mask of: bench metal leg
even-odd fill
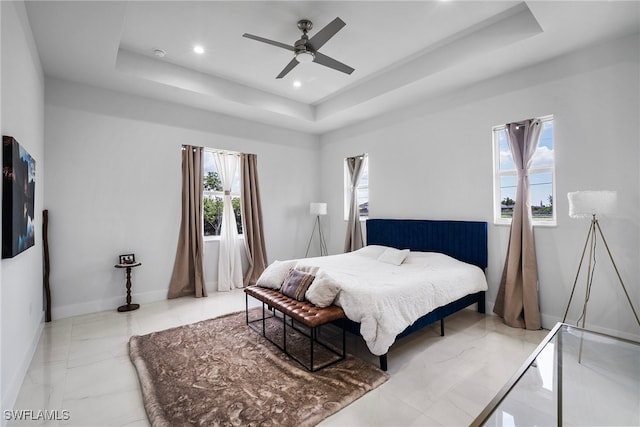
[[[283,350],[285,354],[289,354],[287,350],[286,341],[287,330],[286,326],[286,314],[283,313]]]
[[[248,294],[245,293],[245,313],[246,323],[248,326],[249,322],[248,305]]]
[[[314,371],[314,342],[316,338],[316,328],[314,327],[315,328],[311,328],[310,333],[310,361],[310,365],[311,371]]]
[[[342,358],[345,358],[346,356],[346,319],[342,319],[341,323],[342,331],[342,350],[343,348],[342,354]]]
[[[263,337],[266,337],[266,317],[265,308],[265,304],[263,301],[262,306],[262,333]]]
[[[313,372],[338,362],[346,358],[346,323],[345,319],[341,319],[342,339],[342,351],[340,352],[330,344],[326,343],[319,339],[318,330],[320,326],[314,327],[308,327],[308,334],[306,331],[299,329],[295,326],[294,318],[262,301],[262,318],[249,321],[248,308],[248,294],[246,294],[245,306],[246,312],[246,319],[248,326],[256,332],[260,333],[259,329],[252,326],[256,322],[262,322],[262,333],[263,337],[282,350],[287,355],[300,364],[308,370]],[[308,366],[301,360],[287,349],[287,317],[290,317],[290,327],[295,331],[309,338],[310,342],[310,364]],[[276,313],[277,312],[282,314],[283,329],[282,346],[276,341],[280,341],[275,337],[272,339],[266,335],[266,309],[272,312],[273,321],[278,321]],[[327,349],[337,357],[319,366],[314,366],[316,343]]]

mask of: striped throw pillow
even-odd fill
[[[313,281],[316,276],[291,268],[285,279],[281,289],[282,294],[283,294],[298,301],[305,301],[305,293]]]

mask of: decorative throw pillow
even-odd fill
[[[385,250],[378,258],[379,261],[391,264],[398,266],[402,264],[410,252],[409,248],[401,250],[389,247],[385,249]]]
[[[258,279],[256,285],[267,288],[276,289],[276,290],[280,289],[290,269],[294,267],[297,261],[279,261],[277,260],[268,266]]]
[[[283,294],[298,301],[304,301],[306,291],[313,281],[316,276],[291,268],[283,283],[281,291]]]
[[[307,300],[316,306],[322,308],[330,306],[334,301],[340,290],[340,285],[330,276],[323,271],[320,271],[310,286],[305,295]]]
[[[376,259],[389,247],[378,245],[367,245],[350,253],[360,255],[369,258]]]

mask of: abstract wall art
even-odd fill
[[[12,258],[34,245],[35,239],[34,208],[35,200],[35,184],[36,168],[35,161],[27,151],[11,136],[3,136],[3,183],[2,206],[2,258]]]

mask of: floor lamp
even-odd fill
[[[314,234],[317,227],[319,238],[320,255],[325,257],[328,253],[324,237],[321,226],[320,217],[327,214],[327,203],[312,202],[310,205],[310,214],[316,216],[316,220],[314,223],[314,227],[312,231],[306,252],[304,257],[308,256],[309,251]]]
[[[587,248],[589,246],[589,256],[587,270],[585,297],[582,313],[578,321],[582,320],[581,328],[584,328],[588,303],[592,285],[595,266],[595,253],[597,240],[597,236],[599,235],[607,251],[609,257],[612,263],[622,288],[625,294],[639,327],[640,325],[640,320],[622,279],[598,221],[598,216],[603,216],[615,214],[617,195],[616,191],[579,191],[568,193],[569,205],[569,216],[573,218],[591,218],[591,222],[573,286],[567,306],[562,321],[564,324],[568,313],[585,256]]]

